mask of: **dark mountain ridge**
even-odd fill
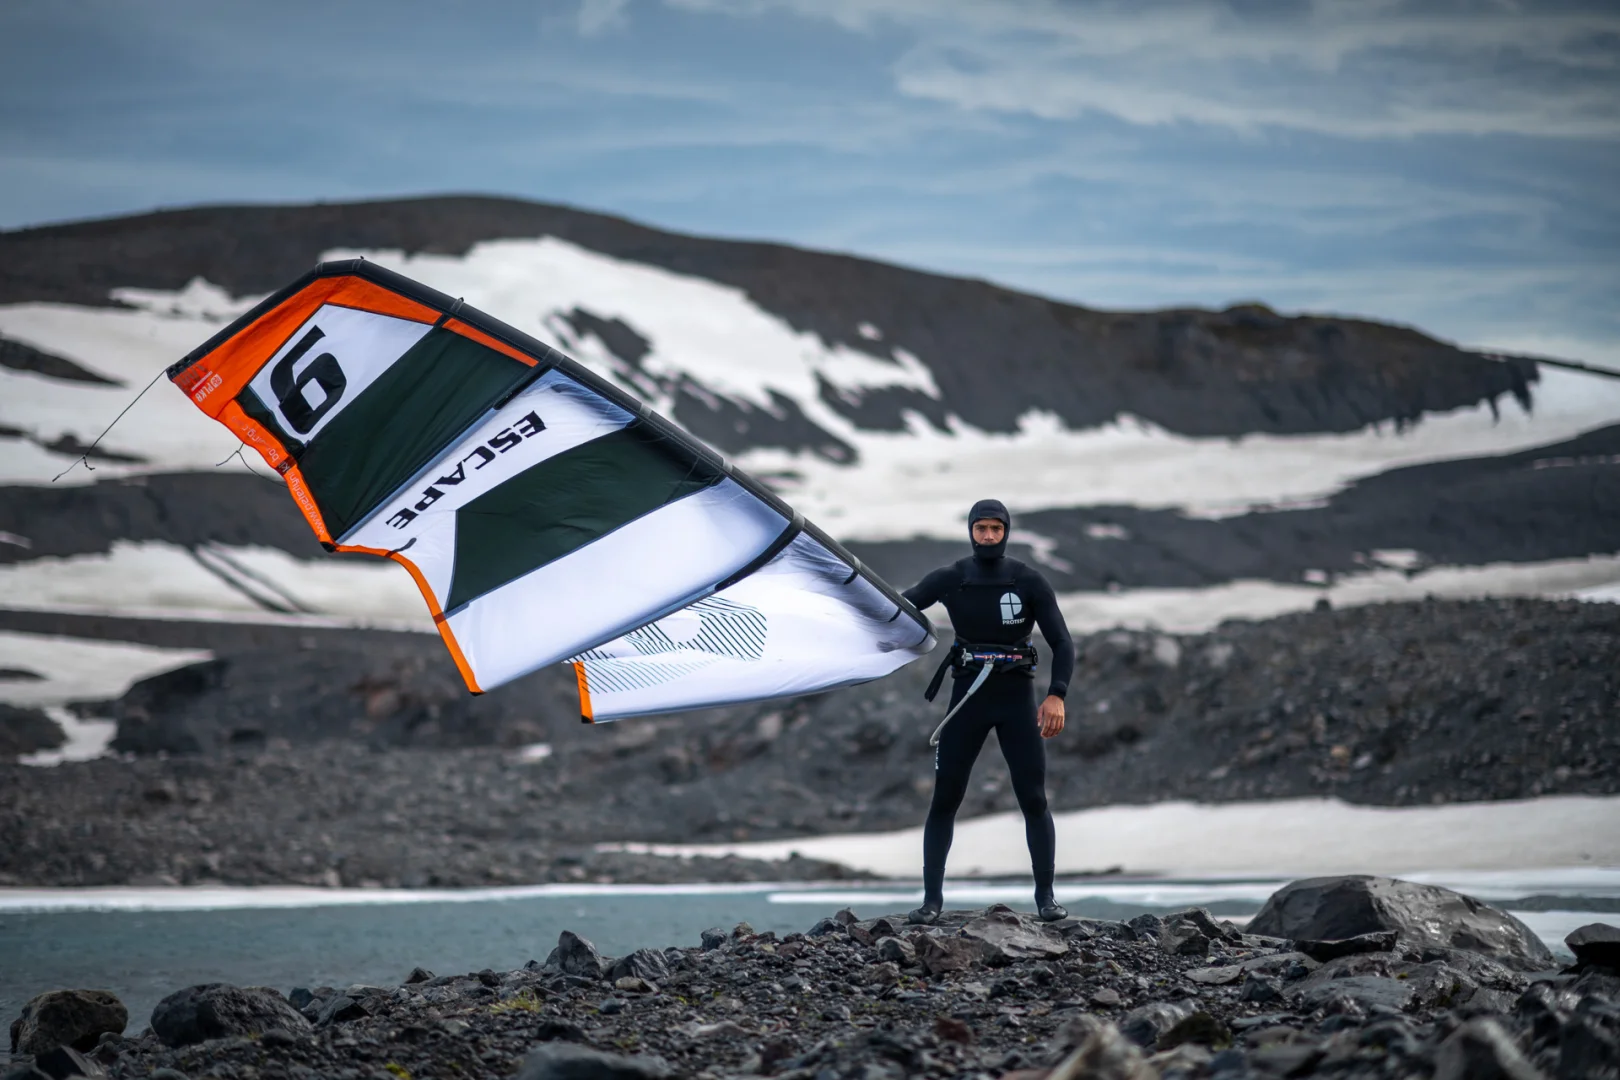
[[[238,296],[268,293],[308,269],[326,251],[339,247],[459,255],[486,240],[549,236],[604,254],[740,288],[760,307],[828,343],[882,356],[902,347],[930,367],[942,398],[898,386],[850,396],[823,385],[822,400],[863,429],[900,430],[906,409],[942,426],[950,413],[983,430],[1008,433],[1033,408],[1055,413],[1074,429],[1105,424],[1124,412],[1190,436],[1339,432],[1512,397],[1529,407],[1536,362],[1467,352],[1408,328],[1349,318],[1280,315],[1261,305],[1135,313],[1101,311],[1014,291],[988,282],[933,274],[866,259],[779,244],[699,238],[651,228],[618,217],[550,204],[480,196],[441,197],[297,206],[212,206],[0,232],[0,305],[38,301],[107,306],[115,288],[179,289],[198,276]],[[775,430],[757,410],[747,439],[737,439],[735,417],[714,417],[703,397],[678,393],[675,417],[730,453],[749,445],[817,445],[831,434]],[[634,327],[629,335],[601,335],[623,364],[636,366]],[[612,323],[617,313],[576,312],[576,330]],[[860,335],[862,322],[881,329],[881,345]]]

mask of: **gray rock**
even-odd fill
[[[607,965],[593,944],[569,930],[560,932],[557,946],[548,957],[545,966],[567,974],[590,979],[601,979],[606,973]]]
[[[1464,1023],[1441,1044],[1436,1054],[1434,1080],[1544,1080],[1544,1075],[1528,1061],[1497,1022],[1488,1018],[1477,1018]]]
[[[879,959],[883,961],[892,961],[899,964],[908,964],[915,961],[915,950],[911,944],[897,937],[884,937],[877,941],[876,948]]]
[[[1094,939],[1135,940],[1137,935],[1128,924],[1122,922],[1078,917],[1072,917],[1049,925],[1067,938],[1086,940]]]
[[[1076,1048],[1047,1074],[1046,1080],[1157,1080],[1158,1072],[1147,1063],[1138,1047],[1111,1023],[1089,1015],[1081,1015],[1067,1022],[1059,1035],[1059,1039]]]
[[[1266,1003],[1280,999],[1282,995],[1280,982],[1276,979],[1250,973],[1245,979],[1238,998],[1243,1002]]]
[[[1414,989],[1401,980],[1384,976],[1364,975],[1322,981],[1303,986],[1291,995],[1296,1008],[1306,1012],[1326,1008],[1340,999],[1349,999],[1364,1013],[1376,1007],[1404,1010],[1414,999]],[[1333,1011],[1343,1011],[1343,1005],[1337,1005]]]
[[[41,709],[22,707],[0,703],[0,760],[8,761],[17,756],[60,747],[67,739],[63,729]]]
[[[917,960],[930,975],[937,975],[952,971],[961,971],[986,962],[993,952],[983,941],[961,937],[947,937],[930,935],[918,938],[917,951]]]
[[[314,1023],[317,1028],[325,1028],[337,1023],[345,1023],[364,1018],[369,1015],[364,997],[354,997],[345,993],[333,995],[325,1000],[319,1007]]]
[[[671,1068],[661,1058],[640,1056],[632,1057],[607,1053],[569,1042],[550,1042],[530,1051],[525,1057],[517,1075],[517,1080],[662,1080],[673,1075]]]
[[[1160,948],[1169,955],[1199,956],[1209,954],[1210,938],[1193,922],[1177,916],[1172,916],[1164,921],[1158,940]]]
[[[1227,1026],[1206,1011],[1198,1010],[1176,1024],[1163,1034],[1155,1045],[1157,1050],[1168,1050],[1187,1044],[1197,1044],[1203,1046],[1221,1047],[1230,1045],[1233,1033]]]
[[[806,934],[810,937],[818,937],[830,934],[842,932],[844,926],[832,918],[822,918]]]
[[[102,1080],[106,1074],[98,1064],[88,1059],[78,1051],[68,1046],[58,1046],[37,1056],[32,1069],[52,1080],[71,1080],[75,1078],[88,1078],[92,1080]]]
[[[1123,1035],[1139,1046],[1149,1048],[1154,1047],[1162,1036],[1197,1011],[1194,1003],[1184,1001],[1180,1002],[1154,1002],[1143,1005],[1129,1011],[1118,1026]]]
[[[1126,924],[1137,936],[1150,935],[1156,938],[1162,930],[1164,921],[1156,915],[1149,913],[1144,913],[1133,918]]]
[[[1522,921],[1471,897],[1440,887],[1380,877],[1358,875],[1307,879],[1290,883],[1271,897],[1247,927],[1251,933],[1314,941],[1342,940],[1393,929],[1404,942],[1482,953],[1519,970],[1544,970],[1553,965],[1552,954]]]
[[[1236,944],[1242,943],[1243,933],[1230,923],[1216,920],[1205,908],[1191,908],[1175,914],[1170,918],[1194,925],[1201,932],[1212,941],[1222,940]]]
[[[1306,973],[1316,970],[1322,965],[1302,953],[1288,952],[1257,957],[1244,961],[1239,965],[1245,973],[1284,976],[1294,967],[1303,967]]]
[[[639,979],[651,983],[667,981],[671,974],[667,960],[662,952],[650,949],[638,949],[614,962],[607,972],[607,979],[615,982],[626,977]]]
[[[1565,937],[1565,942],[1581,966],[1596,965],[1620,970],[1620,928],[1601,923],[1583,925]]]
[[[1386,952],[1394,948],[1398,939],[1397,931],[1390,930],[1358,935],[1350,938],[1329,940],[1298,940],[1293,943],[1294,949],[1319,961],[1326,962],[1341,957],[1363,953]]]
[[[1620,1032],[1616,1032],[1612,1020],[1608,1032],[1587,1017],[1577,1015],[1560,1031],[1556,1072],[1557,1080],[1586,1080],[1599,1077],[1611,1078],[1620,1075]]]
[[[657,985],[643,978],[635,976],[622,976],[614,980],[614,988],[620,992],[640,994],[649,994],[656,993],[658,989]]]
[[[434,973],[419,966],[413,968],[411,972],[406,978],[404,982],[405,985],[411,985],[432,981],[435,977]]]
[[[721,948],[729,939],[727,932],[719,928],[708,928],[700,932],[701,944],[704,951],[711,951]],[[830,920],[822,920],[826,922]]]
[[[82,1051],[92,1050],[104,1032],[121,1034],[127,1026],[128,1012],[122,1002],[110,991],[73,989],[46,992],[31,999],[11,1026],[11,1052],[37,1055],[63,1045]]]
[[[1184,976],[1191,981],[1204,985],[1226,985],[1236,982],[1244,976],[1244,970],[1241,965],[1234,964],[1190,969],[1184,972]]]
[[[1068,954],[1070,948],[1060,935],[1049,931],[1046,925],[997,904],[983,915],[970,921],[959,931],[962,937],[983,943],[990,951],[988,957],[996,962],[1007,960],[1054,959]]]
[[[258,1035],[271,1028],[280,1028],[295,1033],[309,1030],[310,1024],[277,990],[261,987],[239,988],[225,984],[214,983],[191,986],[169,995],[156,1004],[150,1022],[151,1030],[168,1046],[182,1046],[220,1037]]]

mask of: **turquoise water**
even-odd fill
[[[799,932],[846,904],[864,918],[902,910],[917,902],[918,893],[891,885],[855,889],[840,886],[616,887],[493,890],[458,894],[406,894],[272,890],[0,890],[0,1020],[9,1021],[29,998],[45,990],[68,987],[111,989],[130,1007],[130,1033],[145,1029],[153,1005],[169,992],[194,983],[216,981],[290,989],[295,986],[396,985],[418,964],[440,974],[519,967],[531,959],[543,961],[564,928],[591,939],[604,954],[620,955],[638,947],[695,946],[703,928],[749,922],[757,931]],[[1075,914],[1120,919],[1149,911],[1164,913],[1196,904],[1226,918],[1250,916],[1281,882],[1105,882],[1065,885],[1059,895]],[[1613,897],[1620,889],[1589,881],[1562,884],[1559,910],[1519,913],[1556,948],[1565,932],[1587,921],[1615,921]],[[956,888],[946,898],[951,906],[982,906],[996,900],[1027,907],[1027,885]],[[1522,882],[1505,890],[1523,896],[1548,892],[1553,885]]]

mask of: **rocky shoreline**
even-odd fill
[[[118,702],[84,706],[87,714],[116,716],[123,756],[40,769],[0,762],[0,884],[54,886],[186,883],[447,886],[583,881],[798,880],[839,876],[829,864],[703,864],[596,853],[600,842],[715,842],[896,829],[920,823],[932,788],[927,737],[940,715],[920,694],[933,666],[926,660],[876,683],[801,699],[593,727],[579,724],[569,673],[546,670],[485,697],[470,699],[452,677],[438,640],[421,634],[168,623],[11,613],[10,628],[215,649],[218,660],[139,685]],[[1524,600],[1386,604],[1227,624],[1204,636],[1114,631],[1083,638],[1066,731],[1049,746],[1048,792],[1055,810],[1185,799],[1207,802],[1333,795],[1363,805],[1404,805],[1620,792],[1620,683],[1620,605]],[[998,753],[986,747],[962,816],[1013,810],[1013,794]]]
[[[768,1075],[793,1080],[898,1080],[903,1077],[1011,1077],[1017,1080],[1240,1080],[1275,1077],[1601,1080],[1620,1071],[1620,929],[1595,923],[1569,936],[1576,965],[1559,972],[1547,948],[1513,917],[1445,889],[1358,876],[1297,882],[1277,893],[1245,929],[1193,910],[1120,922],[1073,918],[1049,925],[1003,906],[945,913],[935,927],[908,926],[899,915],[864,920],[847,910],[783,939],[742,926],[705,931],[697,948],[641,949],[615,960],[566,930],[549,956],[514,969],[441,976],[417,968],[394,987],[241,988],[212,984],[178,990],[156,1006],[149,1031],[127,1037],[124,1007],[105,992],[69,989],[39,996],[12,1025],[12,1080],[72,1077],[251,1080],[379,1080],[516,1075],[524,1080],[600,1077],[639,1079]]]

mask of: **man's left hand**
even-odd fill
[[[1038,721],[1041,737],[1049,739],[1062,732],[1065,724],[1065,704],[1063,698],[1053,695],[1048,695],[1038,708]]]

